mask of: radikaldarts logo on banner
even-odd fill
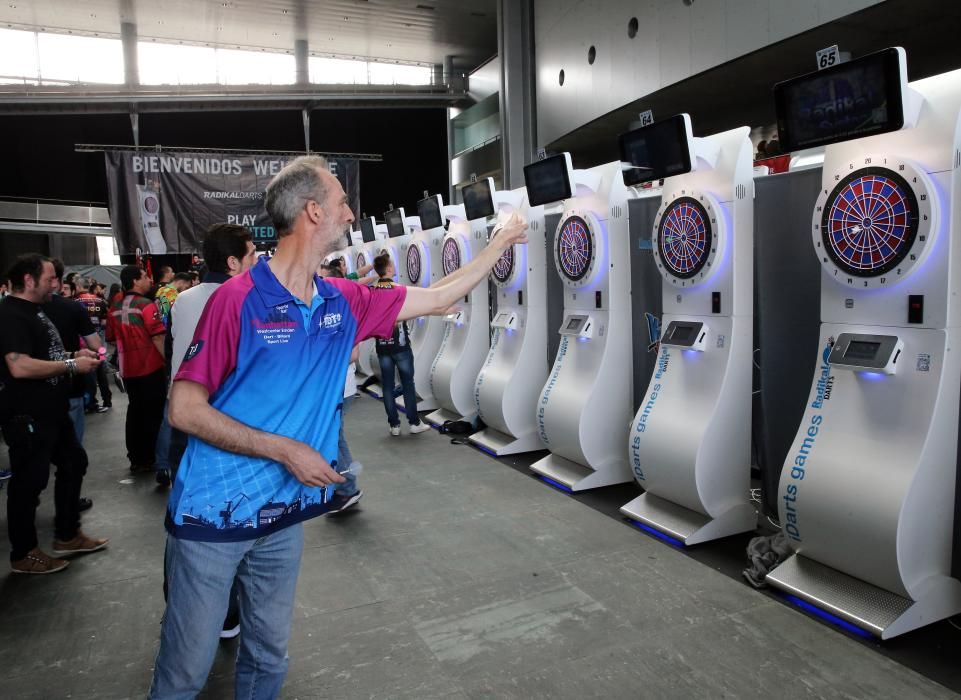
[[[109,211],[120,255],[134,254],[138,248],[143,252],[156,255],[200,252],[204,233],[213,224],[229,222],[249,228],[255,242],[269,243],[276,240],[276,231],[264,208],[264,192],[268,183],[293,157],[204,153],[153,153],[117,150],[105,153]],[[329,159],[330,169],[339,179],[355,212],[359,210],[359,161],[352,159]]]

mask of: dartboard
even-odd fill
[[[444,242],[442,250],[443,268],[445,275],[449,275],[455,271],[460,267],[461,263],[459,246],[454,238],[447,238]]]
[[[514,247],[511,246],[505,250],[496,263],[493,269],[493,276],[498,282],[503,283],[509,279],[514,269]]]
[[[658,226],[657,243],[659,254],[669,273],[676,277],[684,279],[693,277],[703,268],[708,259],[711,248],[713,234],[708,215],[703,205],[692,197],[678,197],[665,211]]]
[[[409,280],[412,285],[418,284],[421,273],[421,257],[420,252],[416,244],[412,243],[408,248],[406,257],[407,275]]]
[[[356,260],[356,265],[358,269],[366,265],[366,258],[364,253],[358,253]]]
[[[563,274],[570,280],[575,282],[583,278],[587,274],[594,254],[592,238],[586,221],[578,216],[572,216],[567,219],[557,237],[557,257]]]
[[[856,171],[841,180],[828,197],[821,218],[821,234],[825,249],[834,263],[848,274],[860,277],[880,276],[898,266],[908,253],[918,233],[918,201],[912,189],[905,180],[894,172],[885,168],[865,168]]]

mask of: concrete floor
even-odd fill
[[[291,663],[284,698],[522,698],[948,698],[955,694],[898,663],[607,516],[465,446],[456,446],[435,432],[391,439],[380,404],[366,397],[357,401],[346,420],[354,457],[364,463],[362,510],[348,518],[309,520],[290,650]],[[7,698],[141,698],[148,688],[163,606],[161,586],[165,494],[155,489],[151,476],[128,477],[123,445],[123,400],[110,414],[88,416],[87,446],[92,460],[84,491],[96,504],[83,520],[86,532],[112,538],[109,550],[79,558],[66,572],[44,577],[13,576],[0,568],[0,696]],[[204,697],[231,698],[234,643],[223,643]],[[52,538],[52,496],[45,494],[38,518],[44,548]],[[6,560],[10,551],[4,537],[0,554]]]

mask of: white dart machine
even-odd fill
[[[375,230],[376,240],[374,246],[374,254],[369,262],[373,263],[373,258],[385,251],[389,255],[395,270],[394,281],[406,285],[408,281],[406,265],[401,264],[401,250],[406,249],[412,238],[414,230],[420,230],[420,220],[416,217],[407,217],[403,208],[395,208],[384,213],[385,224],[377,226]],[[383,398],[383,380],[380,376],[380,367],[375,345],[371,342],[368,353],[373,375],[382,380],[371,384],[366,387],[367,393],[377,398]]]
[[[627,445],[634,477],[645,492],[621,508],[620,512],[643,527],[687,546],[755,529],[757,514],[750,500],[753,324],[753,192],[752,147],[747,126],[695,140],[689,116],[685,114],[621,135],[620,144],[628,184],[663,178],[662,203],[654,222],[652,243],[655,261],[663,279],[663,327],[656,367],[632,425]]]
[[[439,407],[425,419],[437,427],[448,420],[473,420],[476,415],[476,405],[474,399],[474,384],[489,349],[489,318],[487,285],[481,284],[476,286],[444,319],[445,329],[439,350],[431,366],[430,377],[431,390]],[[485,178],[462,189],[464,204],[445,210],[450,223],[442,245],[442,266],[445,277],[474,258],[486,245],[488,236],[487,220],[495,211],[493,179]]]
[[[516,211],[526,218],[528,243],[515,245],[505,251],[491,272],[490,278],[496,289],[496,310],[493,315],[490,349],[475,382],[474,396],[478,414],[488,427],[468,437],[471,444],[495,456],[527,452],[544,448],[537,431],[536,406],[548,372],[546,349],[547,343],[546,254],[543,206],[529,207],[525,187],[508,192],[498,192],[500,216]]]
[[[440,195],[428,196],[416,205],[421,229],[414,232],[411,239],[401,251],[401,257],[405,271],[406,285],[427,288],[442,278],[441,257],[445,231],[442,214],[444,206]],[[417,411],[434,410],[439,406],[431,391],[430,382],[430,370],[443,338],[445,326],[443,318],[435,316],[424,316],[409,321],[410,343],[414,358],[415,391],[418,397]],[[397,396],[397,406],[404,408],[403,396]]]
[[[354,247],[352,257],[355,270],[372,263],[379,251],[378,234],[378,225],[373,217],[364,216],[360,222],[361,244]],[[362,342],[359,347],[357,365],[358,373],[367,376],[379,376],[379,363],[376,358],[374,350],[375,341],[371,338]]]
[[[961,138],[959,134],[961,70],[908,84],[904,50],[892,48],[775,86],[780,142],[791,150],[826,144],[821,193],[812,216],[812,242],[822,266],[819,360],[802,423],[782,471],[779,489],[779,514],[783,530],[796,552],[767,576],[768,583],[811,605],[886,639],[961,612],[961,582],[951,576],[961,369],[961,217]]]
[[[552,249],[553,261],[564,285],[564,312],[559,349],[536,406],[537,433],[551,454],[533,464],[531,469],[547,482],[565,491],[577,491],[632,481],[631,472],[623,446],[627,436],[627,424],[632,408],[633,379],[632,360],[630,250],[627,211],[627,194],[618,161],[583,171],[572,171],[570,154],[564,153],[525,166],[528,200],[531,207],[563,201],[564,211],[555,234]]]

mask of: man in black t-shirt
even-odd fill
[[[81,349],[80,341],[82,337],[87,348],[97,353],[103,344],[88,314],[85,306],[74,298],[67,299],[59,293],[64,271],[63,262],[53,258],[52,262],[55,270],[54,291],[49,302],[43,304],[43,311],[58,330],[65,352],[75,353]],[[75,428],[79,442],[83,443],[85,428],[85,396],[87,389],[87,377],[77,374],[67,380],[67,387],[69,402],[69,416]],[[91,372],[90,377],[96,376]]]
[[[68,565],[67,561],[50,557],[38,547],[35,517],[39,496],[48,484],[50,463],[56,464],[54,554],[61,555],[96,551],[107,546],[107,540],[88,537],[80,529],[78,501],[87,460],[68,415],[67,379],[93,371],[101,364],[96,353],[86,348],[70,354],[65,350],[57,330],[40,305],[49,302],[56,285],[56,273],[50,259],[33,254],[19,257],[9,272],[12,293],[0,303],[0,393],[0,429],[8,446],[13,477],[9,480],[7,503],[7,522],[11,548],[11,567],[15,573],[45,574],[61,570]]]

